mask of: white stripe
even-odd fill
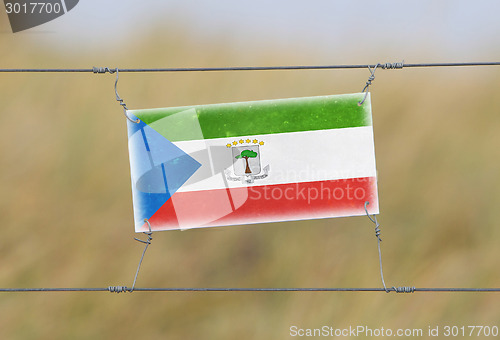
[[[226,144],[236,141],[249,139],[263,141],[264,145],[260,146],[260,156],[261,170],[268,164],[270,167],[269,176],[263,179],[257,180],[252,184],[248,185],[238,181],[227,181],[228,187],[245,187],[255,185],[272,185],[290,183],[344,179],[376,176],[374,144],[372,126],[360,127],[260,135],[175,142],[174,144],[197,160],[202,165],[189,181],[179,189],[179,192],[220,189],[226,188],[224,178],[223,169],[227,169],[234,173],[232,148],[226,148]],[[205,155],[199,152],[205,149]],[[245,162],[241,158],[238,162]]]

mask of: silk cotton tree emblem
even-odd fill
[[[233,168],[234,176],[229,168],[225,172],[226,178],[231,181],[241,181],[242,183],[251,184],[256,180],[265,179],[269,174],[270,165],[266,165],[262,170],[260,152],[260,147],[264,145],[264,141],[260,141],[257,139],[242,139],[227,144],[226,146],[231,149],[231,156],[233,160]]]
[[[363,105],[357,105],[365,97],[365,93],[353,94],[179,107],[127,111],[130,117],[139,119],[140,123],[128,122],[130,159],[135,228],[137,232],[148,231],[147,218],[153,231],[299,220],[364,215],[364,202],[369,201],[369,214],[378,214],[378,201],[372,119],[369,93]]]

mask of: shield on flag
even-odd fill
[[[259,145],[251,145],[249,146],[238,146],[232,148],[232,156],[237,161],[233,163],[234,173],[239,176],[252,175],[258,175],[261,171],[260,156]]]

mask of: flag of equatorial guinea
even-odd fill
[[[374,145],[370,99],[369,95],[363,105],[358,105],[364,94],[339,95],[154,109],[128,111],[129,116],[140,118],[140,123],[128,122],[129,144],[135,224],[136,232],[146,231],[145,218],[149,221],[153,230],[165,230],[350,216],[365,214],[364,203],[369,200],[368,212],[378,214],[378,202]]]

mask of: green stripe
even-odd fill
[[[357,105],[359,101],[363,99],[364,94],[353,94],[300,98],[233,103],[154,109],[136,110],[129,112],[156,130],[171,142],[200,139],[207,139],[305,131],[367,126],[371,125],[371,108],[369,96],[362,106]]]

